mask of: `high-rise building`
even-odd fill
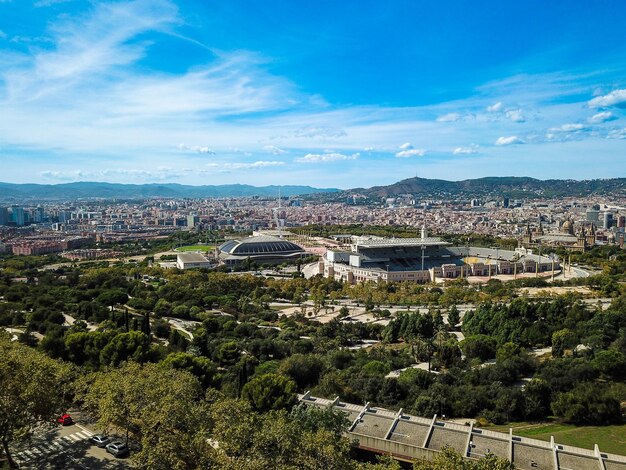
[[[44,221],[45,215],[44,208],[40,206],[38,206],[33,212],[33,221],[36,223],[40,223]]]
[[[2,226],[7,225],[9,220],[8,209],[5,207],[0,207],[0,226]]]
[[[11,220],[14,224],[18,226],[22,226],[25,225],[25,213],[23,207],[13,206],[11,209]]]
[[[613,214],[609,212],[604,212],[603,215],[603,227],[604,229],[608,229],[612,226],[613,218]]]
[[[193,228],[198,224],[199,220],[199,216],[195,214],[189,214],[187,217],[187,226],[191,228]]]
[[[598,222],[599,220],[599,211],[594,209],[590,209],[586,211],[586,220],[589,222]]]

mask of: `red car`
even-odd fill
[[[73,424],[74,423],[72,417],[68,414],[67,413],[57,418],[57,422],[64,426],[68,426]]]

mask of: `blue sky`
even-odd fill
[[[387,184],[412,176],[458,180],[484,176],[523,176],[584,179],[626,176],[626,3],[622,1],[391,1],[203,1],[145,0],[111,2],[59,0],[0,0],[0,181],[25,182],[109,181],[139,183],[164,181],[191,184],[308,184],[320,187],[351,187]]]

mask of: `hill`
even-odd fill
[[[267,186],[259,187],[241,184],[192,186],[169,183],[159,184],[145,184],[141,185],[98,182],[74,182],[62,184],[22,184],[0,183],[0,199],[6,200],[13,199],[24,200],[28,199],[43,200],[66,200],[86,198],[121,199],[150,198],[173,198],[240,197],[249,196],[276,197],[279,193],[283,196],[291,196],[315,193],[324,193],[340,191],[333,188],[316,188],[308,186]]]
[[[456,181],[452,181],[414,177],[403,180],[387,186],[377,186],[365,189],[361,188],[352,189],[347,192],[351,194],[360,193],[372,198],[379,197],[392,197],[405,194],[410,194],[417,197],[438,198],[473,197],[488,196],[503,196],[521,198],[584,196],[592,194],[624,194],[626,187],[626,178],[586,180],[541,180],[528,177],[489,177]]]

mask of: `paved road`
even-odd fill
[[[126,459],[117,459],[109,454],[103,449],[98,448],[90,443],[89,439],[96,431],[80,424],[75,424],[70,426],[56,427],[49,429],[42,429],[35,433],[30,442],[13,448],[13,457],[22,469],[84,469],[120,470],[130,468]]]

